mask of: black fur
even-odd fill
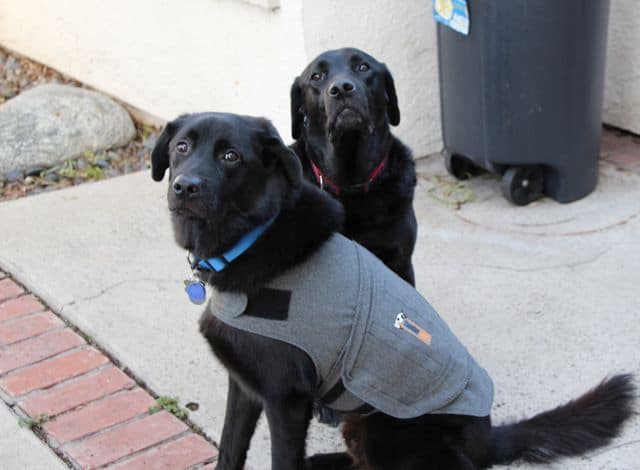
[[[594,388],[577,399],[556,408],[515,424],[499,426],[492,430],[493,458],[495,463],[507,464],[518,458],[533,463],[547,463],[564,456],[576,456],[606,444],[619,434],[622,424],[633,412],[632,405],[635,392],[630,375],[618,375],[604,381]]]
[[[343,432],[350,454],[319,455],[304,459],[306,433],[317,395],[315,370],[311,359],[298,348],[285,343],[229,327],[206,309],[200,320],[200,329],[216,355],[230,372],[226,414],[217,469],[243,469],[250,440],[260,414],[265,411],[271,433],[273,470],[306,469],[378,469],[382,470],[441,469],[449,470],[487,468],[493,464],[509,462],[518,458],[536,462],[546,462],[561,456],[577,455],[603,445],[619,433],[622,425],[630,417],[634,390],[630,376],[615,376],[575,401],[522,422],[492,428],[490,418],[437,414],[402,421],[378,412],[367,416],[349,415],[345,417]],[[152,176],[162,178],[168,164],[170,175],[168,199],[177,242],[200,257],[211,257],[228,248],[246,231],[278,214],[273,224],[253,246],[221,272],[204,276],[208,282],[222,290],[239,290],[247,293],[251,300],[267,281],[307,258],[335,232],[342,228],[343,210],[338,202],[313,186],[295,179],[297,157],[287,150],[269,123],[263,119],[208,113],[185,116],[167,126],[153,153]],[[174,184],[181,179],[191,181],[195,186],[188,192],[174,190]],[[231,163],[221,158],[231,149],[241,158]],[[189,141],[188,152],[178,153],[176,146]],[[274,150],[275,140],[281,148]]]
[[[412,204],[416,179],[415,168],[411,151],[390,132],[390,125],[398,125],[401,120],[393,78],[386,66],[362,51],[349,48],[324,52],[311,62],[291,86],[291,103],[292,137],[297,140],[292,147],[300,157],[307,179],[316,184],[310,161],[314,162],[331,181],[344,189],[364,182],[375,167],[388,155],[388,162],[384,171],[370,186],[368,191],[345,191],[338,195],[346,211],[344,234],[360,243],[381,259],[388,267],[413,285],[414,275],[411,259],[415,243],[417,226]],[[331,88],[346,80],[353,84],[355,88],[347,94],[330,94]],[[368,70],[358,70],[363,63]]]

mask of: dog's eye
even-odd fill
[[[323,78],[323,74],[319,73],[313,73],[311,77],[311,80],[315,81],[319,81]]]
[[[182,140],[178,142],[177,142],[175,146],[177,152],[182,153],[187,153],[189,149],[189,144],[186,140]]]
[[[365,72],[369,70],[370,69],[369,65],[365,63],[361,63],[357,68],[358,71],[361,72]]]
[[[240,160],[238,153],[232,150],[228,150],[223,154],[222,159],[223,161],[232,163],[236,162]]]

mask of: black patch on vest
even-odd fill
[[[244,315],[267,319],[278,320],[287,320],[288,316],[291,296],[291,291],[287,290],[274,289],[270,288],[261,288],[258,293],[248,299],[248,304],[244,312]]]

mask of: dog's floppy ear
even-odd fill
[[[396,126],[400,123],[400,114],[396,92],[393,78],[390,72],[387,67],[383,63],[383,69],[385,84],[385,90],[387,105],[387,114],[391,125]]]
[[[161,134],[158,138],[151,154],[151,167],[153,180],[157,181],[161,181],[163,178],[166,170],[169,166],[169,154],[168,150],[169,143],[176,132],[184,122],[186,115],[182,115],[176,119],[166,124],[166,125]]]
[[[281,164],[292,187],[297,188],[302,185],[302,168],[298,156],[289,148],[285,144],[282,140],[279,134],[271,122],[264,118],[263,125],[263,131],[261,137],[261,153],[263,161],[266,167],[275,167],[278,163]]]
[[[300,83],[300,77],[296,77],[291,87],[290,95],[291,123],[291,130],[293,139],[297,139],[301,136],[304,123],[304,117],[302,97],[302,89]]]

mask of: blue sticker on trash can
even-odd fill
[[[434,10],[434,14],[435,20],[467,36],[469,32],[469,15],[466,0],[433,0]]]

